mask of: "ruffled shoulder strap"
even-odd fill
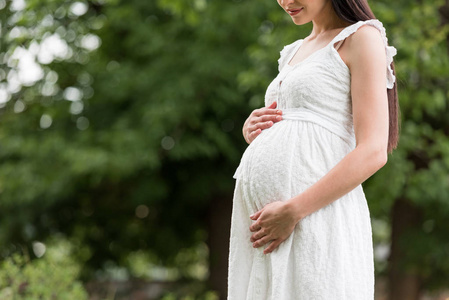
[[[371,19],[373,20],[360,21],[345,28],[335,37],[331,43],[332,47],[336,43],[345,39],[357,31],[361,27],[364,25],[369,25],[377,28],[380,32],[385,45],[387,62],[387,89],[393,89],[396,78],[391,67],[391,63],[393,62],[393,57],[397,54],[397,50],[393,47],[388,45],[388,39],[386,35],[386,31],[383,25],[380,21],[376,19]]]
[[[291,57],[295,52],[294,50],[298,48],[298,47],[302,41],[302,39],[296,41],[291,44],[285,46],[280,52],[280,57],[278,60],[278,68],[279,72],[281,71],[286,64],[290,61]]]

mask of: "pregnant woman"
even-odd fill
[[[374,299],[374,274],[372,236],[368,206],[361,183],[387,163],[387,154],[396,147],[398,139],[398,104],[395,79],[392,62],[397,50],[388,44],[385,30],[381,22],[375,18],[366,0],[278,0],[279,5],[289,14],[296,26],[312,22],[313,29],[309,36],[287,46],[281,51],[278,74],[268,87],[265,98],[265,108],[254,110],[245,123],[242,133],[249,145],[234,176],[236,182],[233,207],[229,263],[228,296],[230,300],[255,299],[259,300],[320,299],[363,300]]]

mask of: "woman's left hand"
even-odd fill
[[[299,221],[295,215],[292,209],[290,209],[287,202],[276,201],[268,204],[250,217],[254,222],[249,229],[253,234],[250,240],[253,244],[254,249],[270,243],[268,247],[264,250],[264,254],[270,253],[274,250],[284,241],[288,238],[293,231],[298,221]]]

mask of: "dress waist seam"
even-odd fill
[[[353,147],[354,141],[354,133],[352,129],[347,129],[344,125],[337,122],[327,117],[317,113],[309,109],[303,108],[297,108],[293,109],[283,109],[283,120],[304,121],[313,123],[318,125],[337,135],[347,143]]]

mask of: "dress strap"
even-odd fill
[[[291,59],[292,57],[295,53],[298,47],[302,43],[303,39],[301,39],[296,41],[291,44],[285,46],[280,52],[280,57],[278,60],[278,71],[280,72],[284,67]]]
[[[393,89],[396,78],[393,72],[391,65],[393,61],[393,57],[397,54],[397,50],[393,47],[388,45],[388,39],[386,35],[386,31],[383,25],[380,21],[376,19],[371,19],[373,20],[360,21],[349,26],[344,29],[334,38],[330,44],[333,46],[337,43],[342,41],[357,31],[361,27],[364,25],[368,25],[372,26],[376,28],[380,31],[384,44],[386,52],[387,72],[387,89]]]

